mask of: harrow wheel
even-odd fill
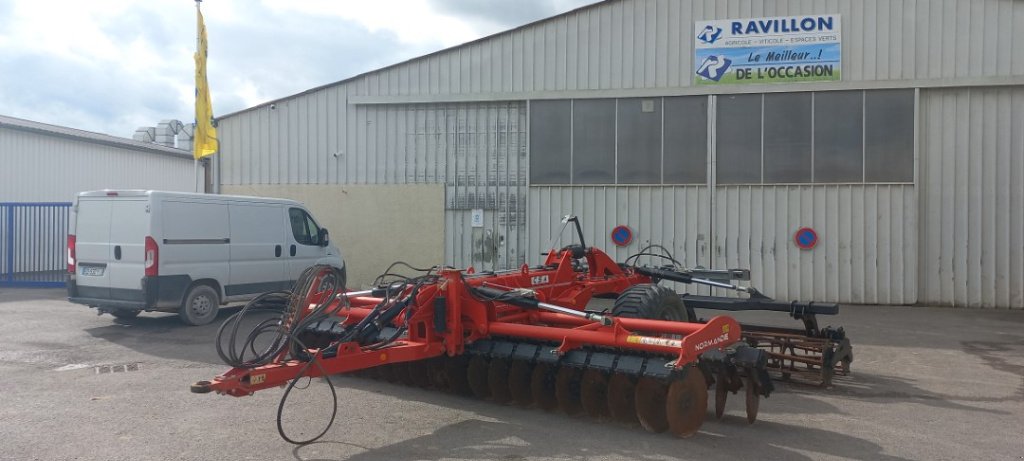
[[[500,404],[505,404],[509,402],[513,399],[508,385],[509,365],[505,359],[495,358],[490,361],[487,376],[490,394],[493,401]]]
[[[477,355],[472,357],[469,362],[467,369],[466,376],[472,394],[478,398],[483,399],[489,398],[491,394],[488,379],[488,372],[489,364],[487,359],[482,356]]]
[[[583,410],[580,398],[580,384],[582,373],[580,369],[569,367],[561,367],[557,372],[555,384],[555,394],[559,409],[571,416],[578,414]]]
[[[635,399],[636,415],[642,427],[650,432],[659,433],[669,429],[669,423],[666,411],[668,385],[663,381],[647,377],[638,379],[635,390]]]
[[[599,370],[593,369],[589,369],[584,372],[580,382],[580,398],[583,409],[589,416],[599,419],[607,419],[610,415],[608,397],[608,378],[607,374]]]
[[[522,406],[528,406],[532,404],[534,399],[531,388],[531,379],[533,368],[529,362],[518,360],[514,360],[510,366],[508,376],[508,388],[513,400],[518,404]]]
[[[557,367],[550,364],[542,363],[538,363],[534,368],[531,377],[531,393],[535,401],[540,408],[546,411],[552,411],[558,407],[558,400],[555,395],[555,376],[557,371]]]
[[[638,422],[635,400],[635,395],[636,383],[635,379],[625,374],[619,373],[614,373],[609,380],[607,390],[607,403],[610,416],[617,421],[630,424],[634,424]]]
[[[670,431],[680,437],[689,437],[696,433],[705,419],[708,398],[706,383],[702,372],[697,367],[690,367],[682,379],[673,380],[669,386],[666,401],[666,413]]]

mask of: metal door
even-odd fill
[[[70,203],[0,203],[0,286],[45,287],[57,287],[64,286],[65,280]]]

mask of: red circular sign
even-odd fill
[[[811,227],[803,227],[798,229],[794,235],[794,243],[801,249],[811,249],[815,247],[818,241],[818,235]]]
[[[611,239],[614,244],[618,246],[626,246],[633,240],[633,235],[632,231],[628,226],[624,225],[618,225],[612,230],[611,235]]]

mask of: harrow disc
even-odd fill
[[[509,365],[505,359],[495,358],[490,361],[488,370],[487,379],[492,400],[500,404],[506,404],[512,400],[512,396],[508,385]]]
[[[399,381],[398,373],[394,364],[378,366],[379,370],[379,376],[384,380],[390,383],[395,383]]]
[[[701,371],[695,367],[690,367],[683,379],[673,380],[669,386],[666,402],[666,412],[670,431],[680,437],[688,437],[696,433],[704,421],[707,410],[707,391],[706,382]]]
[[[593,369],[589,369],[584,372],[580,382],[580,399],[583,409],[589,416],[600,419],[607,419],[610,415],[608,397],[608,378],[607,374],[599,370]]]
[[[425,360],[418,360],[407,363],[409,377],[416,386],[423,388],[427,388],[431,387],[431,378],[430,373],[431,367]]]
[[[670,428],[666,413],[666,406],[668,385],[662,381],[644,376],[638,380],[635,390],[635,396],[636,416],[640,423],[648,432],[660,433]]]
[[[468,383],[473,395],[481,399],[486,399],[491,396],[490,387],[488,383],[488,371],[489,365],[487,359],[479,355],[471,358],[468,365],[466,375]]]
[[[529,362],[518,360],[514,360],[510,366],[508,376],[508,384],[509,392],[515,402],[520,405],[524,406],[528,406],[533,403],[533,397],[531,387],[531,376],[534,369]]]
[[[444,363],[444,374],[450,390],[457,395],[467,396],[472,395],[472,390],[467,378],[468,360],[463,356],[449,358]]]
[[[451,391],[445,371],[446,357],[442,356],[435,359],[431,360],[428,366],[428,374],[430,381],[432,387],[438,390],[445,391]]]
[[[729,389],[727,388],[728,378],[727,374],[723,372],[719,372],[717,375],[715,385],[715,415],[717,419],[721,419],[723,417]]]
[[[607,403],[610,416],[617,421],[632,424],[637,422],[637,414],[635,400],[635,392],[636,384],[634,379],[628,375],[620,373],[614,373],[609,380],[607,390]]]
[[[752,376],[748,376],[745,383],[746,391],[746,412],[748,423],[752,424],[756,420],[759,408],[759,404],[760,398],[755,380]]]
[[[538,363],[534,368],[531,377],[531,393],[538,406],[546,411],[551,411],[558,407],[558,401],[555,395],[555,375],[558,367],[545,363]]]
[[[580,413],[583,409],[580,399],[580,384],[582,373],[580,369],[569,367],[563,367],[558,370],[555,385],[555,393],[559,409],[571,416]]]

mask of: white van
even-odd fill
[[[68,243],[68,301],[94,307],[120,318],[132,318],[142,310],[178,312],[184,323],[195,325],[210,323],[216,316],[219,306],[229,301],[244,301],[264,292],[290,288],[303,270],[314,264],[327,264],[345,270],[341,251],[329,243],[327,230],[320,227],[301,203],[285,199],[137,190],[104,190],[80,193],[74,206]]]

